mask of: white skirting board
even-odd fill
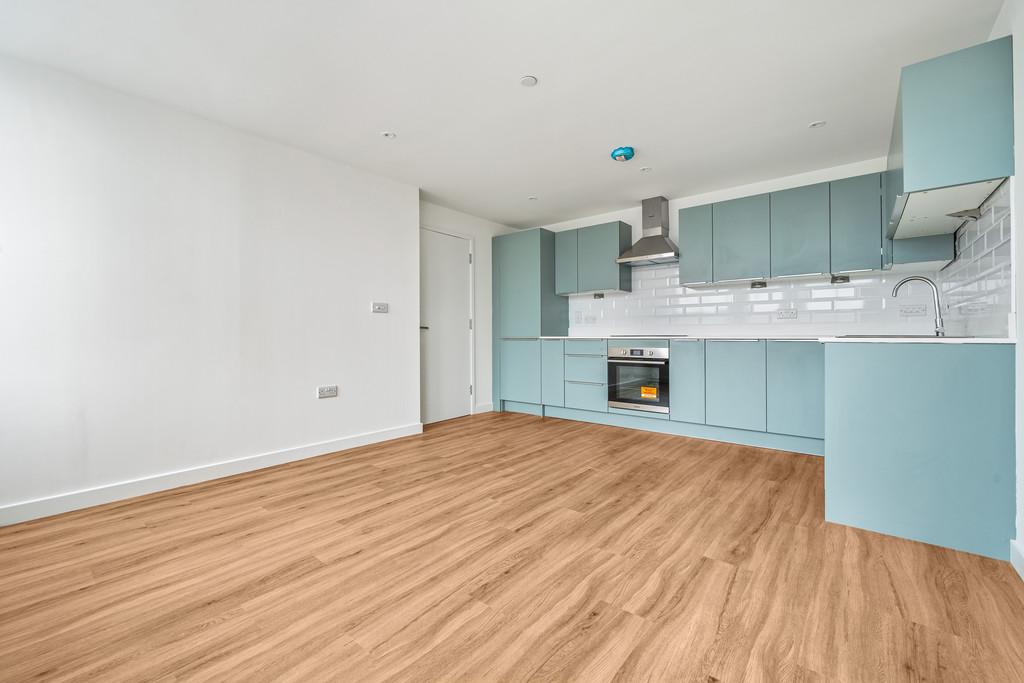
[[[1011,563],[1023,581],[1024,579],[1024,537],[1010,541],[1010,559]]]
[[[421,433],[423,429],[421,422],[388,429],[365,433],[273,452],[258,454],[186,469],[59,494],[52,496],[12,503],[0,507],[0,526],[7,525],[125,499],[137,496],[269,467],[275,465]]]
[[[474,414],[493,411],[493,403],[486,403],[484,404],[476,404],[474,407]]]

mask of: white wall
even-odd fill
[[[1024,187],[1016,176],[1011,182],[1012,229],[1015,293],[1013,309],[1014,324],[1018,341],[1016,348],[1016,408],[1017,520],[1016,525],[1017,539],[1011,543],[1011,559],[1018,571],[1024,579],[1024,348],[1020,343],[1024,338],[1024,317],[1018,310],[1018,302],[1024,301],[1024,236],[1020,228],[1024,217]],[[1013,67],[1014,77],[1014,127],[1016,140],[1024,139],[1024,0],[1006,0],[997,18],[990,37],[995,38],[1010,34],[1014,35]],[[1015,170],[1018,175],[1024,172],[1024,143],[1015,145]]]
[[[794,175],[771,179],[755,183],[727,188],[710,192],[669,199],[670,235],[673,240],[678,243],[678,209],[695,206],[816,183],[881,171],[885,169],[886,160],[882,157],[854,163],[837,166]],[[572,219],[552,224],[540,226],[554,231],[565,230],[618,220],[624,221],[632,226],[634,241],[640,238],[642,231],[642,215],[639,199],[634,206],[618,211]]]
[[[418,281],[419,190],[40,67],[0,58],[0,422],[0,524],[419,430]],[[317,401],[316,385],[339,383],[340,398]],[[370,300],[390,302],[390,315],[370,314]]]
[[[475,368],[473,381],[475,402],[474,412],[492,411],[492,344],[491,340],[492,320],[492,260],[491,239],[496,235],[512,232],[512,228],[495,222],[421,200],[420,205],[420,221],[422,226],[467,237],[473,241],[474,267],[474,326]]]

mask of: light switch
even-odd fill
[[[383,313],[385,314],[389,312],[389,304],[385,302],[373,302],[371,305],[371,311],[374,313]]]

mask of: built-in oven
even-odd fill
[[[669,413],[669,348],[624,347],[608,348],[608,407],[635,410],[657,413]]]

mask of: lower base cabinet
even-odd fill
[[[1015,531],[1014,428],[1014,345],[915,343],[826,343],[825,350],[826,373],[825,450],[825,520],[1005,560]]]
[[[766,400],[766,353],[764,340],[707,340],[705,344],[706,386],[706,424],[762,432],[767,431]]]
[[[770,340],[766,342],[767,432],[822,439],[824,434],[824,345],[816,341]]]
[[[542,404],[542,358],[541,339],[502,339],[500,347],[500,397],[503,400],[523,403]]]
[[[542,372],[541,391],[543,404],[560,407],[564,407],[564,340],[542,340],[542,359],[541,368]]]
[[[670,420],[703,424],[706,420],[705,409],[705,341],[700,339],[671,340],[669,369],[670,375]]]
[[[565,407],[583,410],[603,412],[607,412],[608,393],[607,384],[591,382],[572,381],[566,380],[564,384]]]

